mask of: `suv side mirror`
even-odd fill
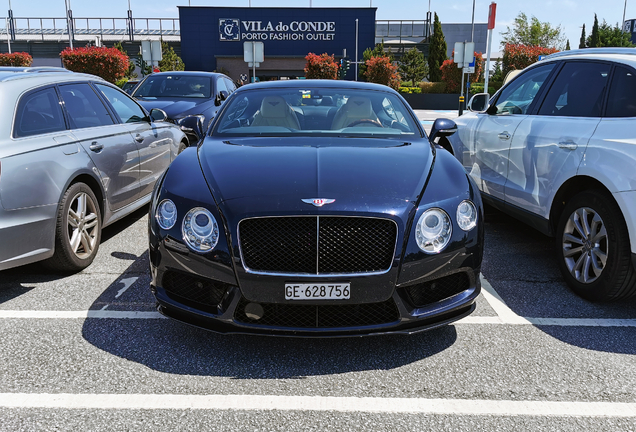
[[[490,97],[489,93],[480,93],[473,96],[469,102],[467,108],[472,112],[484,112],[487,110]]]
[[[166,113],[162,110],[157,108],[152,108],[149,114],[151,121],[156,122],[161,122],[166,121],[168,117]]]
[[[195,135],[198,141],[204,138],[204,133],[203,116],[197,115],[190,115],[178,120],[177,123],[182,131],[188,135]]]
[[[449,136],[453,134],[457,131],[457,126],[455,122],[449,119],[439,118],[434,123],[431,129],[429,136],[429,140],[432,144],[437,137],[442,137]]]

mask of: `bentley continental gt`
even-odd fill
[[[177,157],[154,189],[149,222],[152,288],[160,313],[189,324],[223,333],[254,333],[291,336],[339,336],[418,332],[451,323],[472,313],[480,288],[479,276],[483,246],[483,212],[479,191],[458,161],[448,152],[435,146],[435,138],[452,134],[457,126],[451,120],[437,119],[428,137],[412,110],[397,92],[378,84],[312,80],[255,84],[242,87],[231,95],[206,133],[199,117],[193,117],[190,127],[202,136],[197,146],[188,148]]]

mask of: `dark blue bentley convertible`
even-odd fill
[[[176,159],[156,186],[150,212],[150,252],[153,290],[162,314],[187,323],[223,333],[257,333],[274,335],[329,336],[411,333],[451,323],[471,313],[480,288],[479,277],[483,244],[483,212],[479,192],[453,155],[433,144],[436,137],[452,134],[456,128],[451,120],[437,119],[428,138],[416,116],[397,92],[381,85],[340,81],[300,80],[247,85],[232,93],[206,133],[196,116],[188,125],[202,136],[198,146],[187,149]]]

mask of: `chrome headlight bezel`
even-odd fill
[[[176,223],[178,214],[177,208],[173,201],[169,199],[163,199],[159,204],[156,209],[155,214],[155,218],[158,224],[162,229],[167,230],[173,228]]]
[[[472,201],[468,200],[464,200],[458,205],[457,210],[456,218],[458,226],[464,231],[469,231],[477,226],[478,214],[477,209],[475,205]]]
[[[416,223],[415,232],[415,237],[418,247],[424,252],[428,254],[436,254],[441,252],[450,242],[452,235],[452,221],[447,212],[440,208],[430,208],[423,212]]]
[[[194,207],[187,212],[183,219],[182,226],[182,236],[185,243],[195,252],[204,253],[212,251],[218,243],[219,239],[219,226],[217,221],[210,211],[202,207]],[[207,223],[203,224],[203,220],[200,216],[207,218]]]

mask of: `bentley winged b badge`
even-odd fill
[[[334,200],[336,199],[315,198],[310,198],[312,199],[302,199],[303,202],[310,204],[312,204],[317,207],[320,207],[326,204],[330,204],[336,201]]]

